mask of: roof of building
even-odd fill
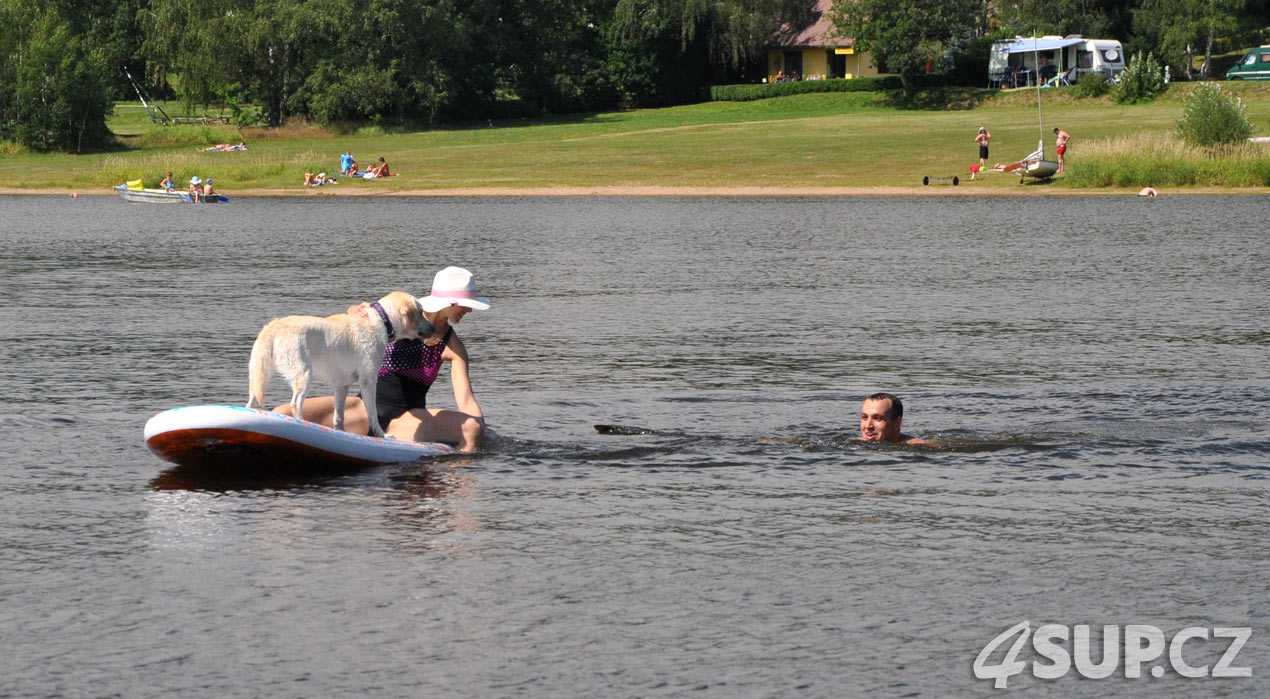
[[[833,28],[827,13],[831,6],[833,0],[816,0],[815,7],[809,18],[809,23],[797,26],[786,23],[782,23],[770,40],[769,45],[773,47],[788,48],[811,48],[850,47],[854,45],[854,38],[841,38],[833,36]]]

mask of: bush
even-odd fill
[[[1079,98],[1095,98],[1100,97],[1109,93],[1113,87],[1113,83],[1104,75],[1100,73],[1085,73],[1071,91],[1073,95]]]
[[[231,114],[231,122],[236,126],[243,128],[257,126],[263,123],[264,119],[263,112],[260,108],[249,105],[243,105],[236,101],[230,101],[228,104]]]
[[[1125,71],[1120,74],[1118,83],[1112,93],[1113,98],[1120,103],[1150,102],[1165,90],[1163,69],[1151,52],[1144,57],[1140,52],[1133,57]]]
[[[900,89],[900,79],[894,75],[884,77],[867,77],[847,79],[808,80],[787,82],[741,85],[720,85],[711,87],[710,92],[711,99],[715,101],[746,101],[816,92],[876,92]]]
[[[20,143],[13,141],[0,139],[0,156],[10,157],[20,155],[27,152],[27,148]]]
[[[1177,125],[1178,135],[1187,143],[1195,146],[1212,149],[1244,143],[1253,132],[1253,126],[1245,114],[1246,107],[1240,98],[1223,95],[1220,85],[1210,82],[1197,85],[1186,100],[1183,115]]]

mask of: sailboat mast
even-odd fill
[[[1034,31],[1033,42],[1034,40],[1034,68],[1036,91],[1038,110],[1038,151],[1042,160],[1044,160],[1044,135],[1042,111],[1040,83],[1041,78],[1040,74],[1039,53],[1037,38]]]

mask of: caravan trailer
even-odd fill
[[[1112,80],[1126,69],[1123,48],[1119,41],[1110,39],[1086,39],[1078,34],[1066,36],[1022,37],[994,42],[991,48],[989,63],[989,78],[992,86],[1006,88],[1034,85],[1038,79],[1047,84],[1056,85],[1063,82],[1076,83],[1083,74],[1096,73]]]
[[[1067,50],[1075,59],[1075,65],[1078,75],[1091,72],[1100,74],[1109,79],[1113,79],[1126,69],[1126,62],[1122,45],[1119,41],[1106,39],[1088,39],[1081,45],[1075,45]]]

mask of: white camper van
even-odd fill
[[[1110,39],[1086,39],[1078,35],[1069,36],[1017,37],[1013,40],[996,41],[992,45],[989,64],[989,79],[993,87],[1020,87],[1034,85],[1038,80],[1047,85],[1074,84],[1085,73],[1098,73],[1111,80],[1126,69],[1123,48],[1119,41]]]

